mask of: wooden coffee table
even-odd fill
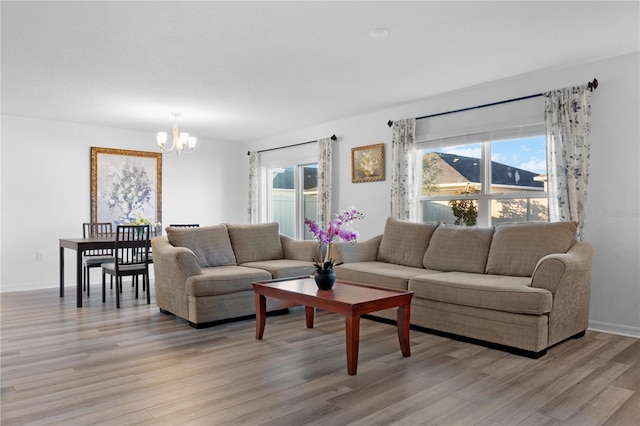
[[[345,315],[347,363],[348,374],[354,376],[357,372],[360,320],[361,315],[390,308],[397,307],[397,329],[401,352],[404,357],[410,357],[409,327],[410,323],[410,304],[414,292],[369,286],[346,282],[336,281],[332,290],[318,290],[315,281],[312,277],[300,277],[287,279],[258,282],[253,283],[256,307],[256,339],[261,340],[263,337],[266,319],[266,296],[305,305],[306,327],[313,328],[315,308]]]

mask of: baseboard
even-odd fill
[[[51,281],[47,282],[43,282],[11,284],[1,283],[0,286],[0,293],[7,292],[26,291],[33,290],[54,289],[59,289],[59,281]],[[75,279],[67,278],[65,280],[65,296],[69,292],[75,295],[76,286]],[[95,277],[92,277],[91,283],[92,289],[96,286],[101,286],[101,277],[98,277],[99,273],[95,272]],[[154,278],[151,272],[150,277],[151,283],[154,284]]]
[[[590,320],[589,322],[588,329],[592,331],[602,332],[612,334],[636,338],[640,338],[640,327],[636,327],[617,324],[598,321],[594,321]]]
[[[0,293],[9,292],[26,291],[59,288],[59,283],[50,282],[42,283],[30,283],[8,284],[0,284]],[[75,285],[72,287],[66,284],[65,289],[65,295],[68,288],[70,292],[71,291],[75,292]]]

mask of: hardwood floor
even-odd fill
[[[537,360],[411,330],[411,358],[401,357],[395,326],[362,319],[358,375],[347,376],[343,318],[336,314],[318,312],[314,329],[305,329],[304,309],[296,308],[286,315],[268,317],[263,341],[255,341],[255,320],[242,320],[198,331],[182,320],[161,314],[155,304],[146,305],[144,296],[134,300],[131,289],[125,288],[122,309],[116,310],[113,294],[103,306],[99,292],[94,290],[82,309],[75,308],[75,290],[70,288],[66,298],[59,299],[57,289],[1,293],[1,425],[41,424],[70,425],[104,424],[193,425],[347,425],[640,425],[640,340],[632,338],[588,331],[583,339],[571,340],[549,350],[547,355]]]

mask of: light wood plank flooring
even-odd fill
[[[106,424],[189,425],[390,425],[640,425],[640,340],[589,331],[584,338],[563,343],[538,360],[411,330],[412,357],[402,358],[394,326],[362,319],[358,376],[347,376],[343,317],[319,311],[314,329],[305,329],[304,310],[297,308],[286,315],[268,317],[263,341],[255,341],[255,320],[243,320],[196,331],[183,320],[161,314],[155,304],[146,305],[144,297],[134,299],[129,289],[125,289],[122,309],[116,311],[113,293],[103,306],[98,288],[79,310],[75,306],[75,289],[69,287],[66,298],[59,298],[56,290],[39,290],[1,294],[1,425],[41,424],[70,425]]]

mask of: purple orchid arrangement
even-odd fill
[[[329,223],[326,229],[322,229],[315,221],[306,219],[305,223],[308,227],[309,231],[321,244],[326,246],[326,253],[322,264],[313,258],[314,264],[317,270],[330,270],[341,263],[335,263],[334,259],[329,257],[330,249],[330,244],[337,238],[350,243],[355,243],[359,234],[355,230],[349,229],[349,225],[355,220],[364,218],[364,214],[360,212],[354,207],[345,210]]]

